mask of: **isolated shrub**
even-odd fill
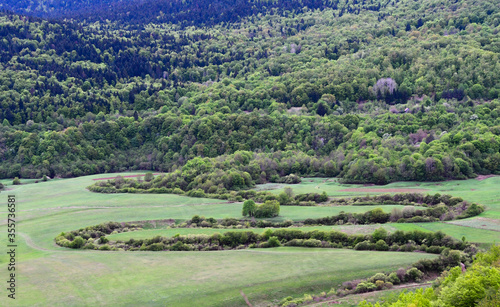
[[[21,183],[19,178],[17,177],[15,177],[13,181],[13,185],[20,185]]]
[[[42,181],[44,182],[48,181],[48,179],[46,175],[43,175]]]

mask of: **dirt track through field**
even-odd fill
[[[404,188],[374,188],[350,188],[346,189],[340,190],[340,192],[358,192],[377,193],[419,193],[429,191],[428,189],[424,189]]]

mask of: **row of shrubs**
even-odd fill
[[[427,276],[438,274],[464,262],[467,267],[471,264],[473,256],[477,253],[476,249],[471,246],[469,249],[463,252],[447,248],[443,249],[438,258],[432,259],[422,259],[406,268],[401,268],[394,272],[388,273],[377,273],[369,278],[362,280],[349,281],[345,282],[337,289],[333,288],[327,293],[323,292],[318,295],[305,294],[301,297],[295,298],[291,297],[287,297],[279,302],[279,306],[288,307],[304,305],[313,301],[319,302],[327,299],[331,299],[357,293],[364,293],[379,290],[389,289],[396,285],[421,281]]]
[[[158,236],[151,239],[109,242],[105,236],[97,237],[88,234],[84,231],[61,233],[55,240],[58,245],[71,248],[86,248],[97,249],[98,245],[107,244],[117,249],[129,250],[215,250],[263,247],[273,247],[282,245],[295,246],[333,248],[352,248],[360,250],[381,250],[410,251],[419,250],[434,253],[440,253],[445,248],[449,248],[462,250],[469,246],[466,242],[454,239],[441,232],[431,233],[414,230],[409,232],[397,231],[389,234],[384,228],[380,228],[370,235],[350,235],[336,231],[304,231],[297,229],[267,229],[264,233],[260,234],[250,231],[218,233],[211,235],[178,235],[171,237],[162,237]]]
[[[484,206],[473,203],[461,202],[451,208],[445,205],[439,205],[422,210],[416,209],[412,206],[405,207],[403,210],[394,207],[390,214],[385,212],[380,207],[363,213],[346,213],[341,211],[338,215],[314,219],[308,218],[303,223],[307,225],[337,225],[350,223],[351,224],[368,224],[394,222],[403,223],[431,222],[443,220],[450,220],[467,218],[478,215],[484,211]]]
[[[139,193],[154,194],[173,194],[182,195],[199,198],[208,198],[235,201],[242,201],[252,199],[261,203],[268,201],[276,200],[280,202],[280,205],[301,206],[314,206],[318,203],[324,202],[328,200],[326,193],[306,193],[293,196],[284,197],[282,194],[278,195],[265,191],[246,190],[234,191],[224,191],[224,193],[207,193],[200,189],[196,189],[185,191],[179,188],[168,188],[162,187],[156,188],[142,189],[134,187],[128,187],[118,188],[114,186],[112,182],[101,181],[87,187],[87,189],[93,192],[110,194],[115,193],[131,193],[135,194]]]

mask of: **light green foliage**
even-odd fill
[[[268,245],[268,247],[276,247],[281,246],[281,244],[278,238],[274,236],[272,237],[270,237],[267,243]]]
[[[385,228],[380,227],[373,232],[372,237],[374,242],[376,242],[380,240],[385,240],[387,236],[388,232]]]

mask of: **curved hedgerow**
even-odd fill
[[[138,229],[142,229],[143,225],[110,222],[61,234],[55,238],[56,244],[65,247],[77,249],[90,249],[135,251],[139,250],[156,251],[201,251],[274,247],[282,245],[287,246],[292,246],[326,248],[347,248],[359,250],[402,251],[419,251],[438,254],[447,248],[463,250],[470,246],[468,242],[456,240],[440,231],[433,233],[418,231],[403,232],[399,230],[389,234],[384,228],[377,229],[373,234],[365,235],[359,234],[351,235],[336,231],[322,231],[318,230],[308,231],[293,228],[285,229],[267,229],[262,233],[258,233],[250,229],[246,231],[232,231],[223,233],[193,235],[176,235],[172,237],[164,237],[158,236],[148,239],[130,239],[126,241],[110,241],[105,235]]]

